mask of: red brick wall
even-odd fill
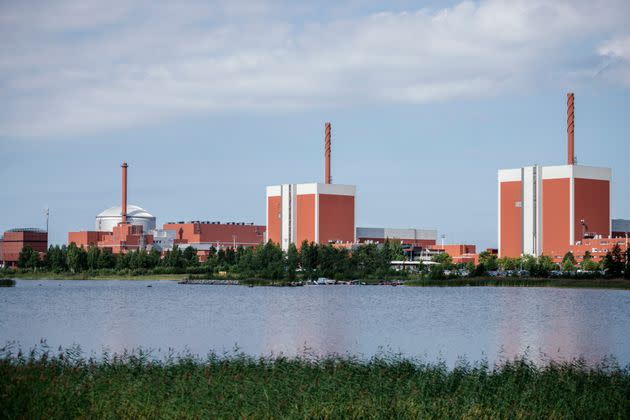
[[[277,244],[280,244],[281,238],[281,210],[282,212],[281,196],[273,196],[268,198],[268,209],[267,232],[267,238]]]

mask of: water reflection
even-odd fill
[[[80,344],[87,352],[100,353],[104,347],[114,352],[137,347],[184,350],[204,354],[210,350],[230,353],[236,345],[239,350],[252,355],[286,354],[349,354],[367,357],[385,351],[433,361],[441,359],[452,365],[461,355],[473,361],[486,358],[491,362],[522,355],[526,352],[534,360],[563,360],[581,357],[592,362],[613,354],[622,364],[630,363],[630,336],[626,333],[630,317],[630,291],[620,291],[537,288],[436,288],[317,286],[298,288],[253,288],[230,286],[185,286],[170,282],[153,282],[125,281],[18,281],[16,287],[0,289],[0,343],[16,339],[24,347],[33,347],[44,337],[52,347]]]

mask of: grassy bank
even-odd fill
[[[375,359],[365,362],[349,359],[332,358],[321,360],[291,359],[255,359],[242,356],[229,358],[211,357],[203,361],[193,358],[185,358],[161,362],[151,362],[141,355],[120,357],[105,356],[101,362],[71,359],[66,356],[4,356],[0,361],[0,404],[3,418],[257,418],[347,418],[352,417],[385,418],[627,418],[630,411],[630,372],[628,368],[601,366],[589,369],[579,362],[538,367],[523,359],[493,368],[482,365],[463,365],[451,370],[440,364],[422,364],[400,359]]]
[[[440,279],[418,278],[405,281],[404,285],[413,286],[429,286],[452,287],[472,286],[539,287],[580,288],[615,289],[621,289],[630,290],[630,279],[578,278],[538,278],[516,277],[474,277],[472,278],[462,278]],[[58,280],[182,280],[189,279],[193,280],[212,279],[217,277],[208,275],[186,274],[143,274],[139,275],[125,274],[105,274],[75,273],[33,272],[29,271],[25,272],[16,271],[5,275],[14,279],[37,280],[47,279]],[[246,278],[230,276],[219,277],[218,280],[236,280],[242,285],[264,286],[285,285],[291,285],[289,280],[273,280],[257,278]],[[382,280],[376,279],[366,279],[361,281],[369,285],[379,284]]]
[[[537,287],[578,288],[620,289],[630,290],[630,280],[624,279],[583,279],[561,278],[542,278],[498,277],[476,277],[474,278],[460,278],[440,280],[422,279],[410,281],[404,284],[410,286],[441,286],[445,287],[470,286]]]
[[[189,274],[158,274],[136,275],[122,275],[118,274],[98,275],[91,275],[88,273],[65,273],[43,272],[16,272],[9,275],[12,279],[35,280],[42,280],[46,279],[57,280],[182,280],[188,278]]]

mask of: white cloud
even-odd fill
[[[422,103],[468,97],[479,97],[532,88],[553,73],[561,84],[575,75],[587,75],[609,62],[617,63],[606,72],[614,82],[630,85],[628,37],[620,36],[630,18],[630,5],[622,1],[602,1],[484,0],[477,2],[465,1],[446,9],[429,9],[377,13],[319,21],[287,10],[279,3],[225,1],[209,3],[54,2],[38,5],[15,2],[0,5],[0,82],[5,97],[0,108],[0,136],[70,136],[178,117],[185,114],[249,110],[264,111],[288,111],[298,108],[340,106],[376,103]]]
[[[604,43],[599,47],[598,52],[600,55],[608,59],[598,74],[603,76],[612,81],[620,83],[626,87],[630,87],[630,34],[624,34],[615,36]]]

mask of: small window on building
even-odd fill
[[[521,201],[517,201],[516,203],[515,201],[515,207],[520,208],[522,208],[522,203]]]

